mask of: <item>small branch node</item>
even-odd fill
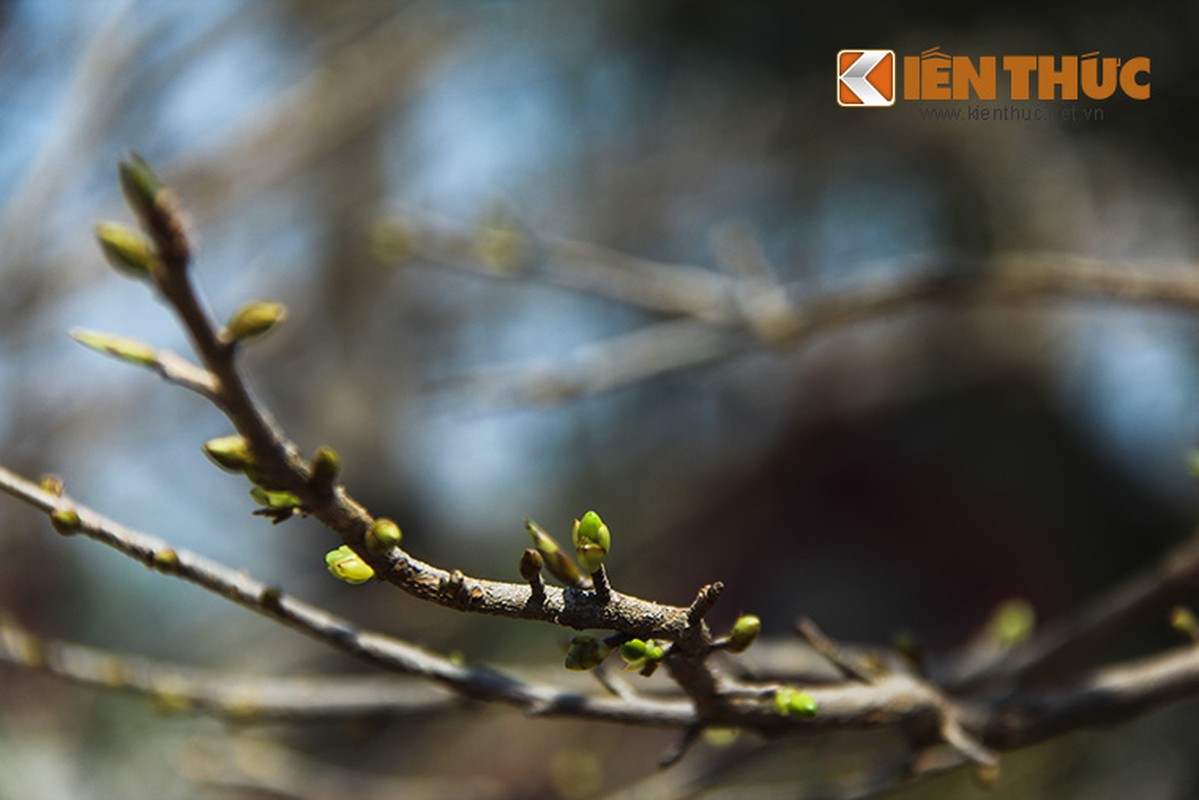
[[[724,588],[724,584],[718,581],[701,588],[696,597],[688,608],[687,617],[689,624],[694,627],[700,623],[719,598]]]

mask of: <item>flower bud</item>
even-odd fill
[[[644,665],[647,649],[647,644],[644,640],[636,639],[630,639],[621,645],[619,649],[621,658],[626,662],[626,668],[630,670],[640,669]]]
[[[818,710],[818,705],[815,699],[807,692],[788,687],[782,687],[775,691],[774,703],[776,712],[782,716],[787,717],[795,716],[802,718],[810,718],[815,716]]]
[[[156,349],[145,343],[134,339],[82,329],[74,329],[68,333],[74,339],[89,348],[139,366],[156,366],[158,359]]]
[[[104,257],[113,268],[129,277],[141,279],[149,278],[155,257],[153,248],[149,240],[138,232],[126,226],[112,222],[100,222],[95,227],[95,234]]]
[[[757,639],[761,630],[761,619],[755,615],[743,615],[737,619],[727,639],[726,650],[735,653],[741,653],[747,650]]]
[[[571,641],[565,659],[565,667],[570,670],[583,671],[594,669],[600,665],[610,652],[611,647],[596,636],[584,634],[574,637]]]
[[[1175,607],[1171,610],[1170,619],[1170,624],[1173,629],[1185,635],[1194,641],[1199,642],[1199,621],[1191,610],[1184,606],[1180,605]]]
[[[399,546],[402,539],[402,531],[394,521],[386,518],[379,518],[374,521],[368,531],[366,539],[368,547],[376,551],[385,551]]]
[[[576,522],[572,531],[572,539],[576,548],[576,555],[580,564],[587,572],[594,573],[599,569],[610,549],[610,531],[595,511],[588,511],[581,520]]]
[[[341,467],[340,457],[333,449],[327,446],[321,446],[314,454],[311,466],[311,485],[319,494],[326,495],[331,493]]]
[[[238,342],[248,338],[260,336],[268,332],[287,317],[286,307],[279,303],[263,301],[255,301],[245,305],[232,316],[227,324],[225,335],[230,342]]]
[[[60,534],[66,536],[78,533],[82,526],[81,518],[76,510],[68,508],[66,509],[58,509],[50,513],[50,520],[53,528]]]
[[[665,656],[665,648],[656,640],[630,639],[620,646],[620,655],[626,663],[626,670],[632,671],[641,670],[643,675],[649,676]]]
[[[1035,630],[1035,610],[1029,602],[1018,597],[1004,602],[996,609],[989,624],[989,630],[992,640],[1004,647],[1011,647],[1027,639]]]
[[[179,566],[180,560],[176,551],[169,547],[157,550],[154,554],[153,558],[155,567],[165,573],[170,573],[176,571]]]
[[[238,473],[244,472],[247,467],[253,466],[254,462],[250,454],[248,442],[243,436],[237,434],[210,439],[204,443],[203,448],[206,455],[216,464],[229,472]]]
[[[519,567],[522,578],[527,581],[532,582],[540,579],[541,574],[544,564],[544,560],[541,554],[537,549],[529,548],[524,550],[521,556]]]
[[[119,162],[118,172],[121,188],[128,204],[141,221],[146,222],[152,219],[156,212],[157,202],[162,185],[158,177],[143,158],[135,153],[130,153],[127,158]]]
[[[325,558],[328,570],[336,578],[350,584],[360,584],[371,580],[375,574],[373,568],[348,546],[344,545],[327,553]]]
[[[475,254],[482,263],[501,276],[517,275],[529,249],[529,244],[525,236],[513,226],[499,223],[484,224],[478,231],[474,247]]]
[[[526,527],[535,546],[543,558],[546,569],[558,579],[569,586],[581,586],[585,583],[584,578],[578,567],[562,549],[555,540],[536,523],[530,520],[526,520]]]
[[[52,475],[44,475],[39,482],[39,488],[48,493],[57,497],[62,497],[64,490],[64,485],[62,480],[56,476]]]
[[[258,504],[267,509],[280,510],[297,509],[302,506],[302,501],[293,493],[286,491],[274,491],[265,489],[260,486],[255,486],[250,489],[249,494]]]

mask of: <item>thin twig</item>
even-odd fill
[[[844,650],[831,639],[810,619],[805,617],[796,622],[796,630],[812,647],[838,669],[846,678],[868,684],[875,683],[878,677],[873,674],[856,658]]]
[[[1190,538],[1157,563],[1097,599],[1077,612],[1046,626],[1023,645],[996,654],[993,648],[979,647],[957,654],[939,666],[934,673],[938,680],[957,691],[987,683],[1017,683],[1035,678],[1119,635],[1137,622],[1156,614],[1161,614],[1199,584],[1199,534]]]
[[[399,681],[394,678],[321,676],[271,677],[239,675],[188,667],[40,637],[10,623],[0,622],[0,661],[46,673],[65,680],[106,689],[135,691],[149,696],[164,710],[196,711],[241,722],[340,719],[363,716],[404,716],[442,711],[461,702],[455,695],[418,683]]]

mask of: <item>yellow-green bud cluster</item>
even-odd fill
[[[620,655],[626,663],[626,669],[630,671],[641,670],[643,674],[648,676],[654,671],[665,656],[665,648],[660,642],[653,640],[630,639],[620,646]]]
[[[572,539],[576,549],[576,556],[580,565],[589,573],[595,573],[603,563],[610,549],[611,539],[609,530],[595,511],[588,511],[581,519],[575,522],[572,532]]]
[[[350,584],[360,584],[371,580],[375,574],[373,568],[348,546],[344,545],[335,550],[328,552],[325,558],[328,571],[336,578]]]
[[[808,692],[788,687],[782,687],[775,691],[774,704],[776,712],[782,716],[787,717],[812,718],[817,714],[818,708],[817,701]]]

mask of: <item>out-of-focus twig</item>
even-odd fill
[[[40,638],[10,622],[0,620],[0,662],[48,673],[56,677],[99,688],[134,691],[149,696],[161,709],[175,711],[196,711],[241,722],[341,719],[362,716],[401,716],[440,712],[461,702],[459,697],[425,683],[378,677],[305,676],[301,677],[237,675],[188,667],[61,641]]]
[[[681,319],[674,319],[580,348],[564,362],[530,366],[507,365],[469,374],[444,385],[468,387],[488,399],[487,407],[561,402],[724,359],[762,344],[783,349],[801,349],[820,335],[846,326],[883,319],[929,304],[948,309],[1043,300],[1108,302],[1185,309],[1199,307],[1199,268],[1150,269],[1131,263],[1109,262],[1053,253],[1011,253],[960,270],[949,258],[925,259],[917,275],[865,287],[808,296],[803,285],[777,286],[763,277],[760,265],[740,279],[699,267],[652,262],[572,240],[537,241],[526,246],[531,255],[499,270],[478,254],[474,233],[441,220],[415,215],[401,223],[413,226],[406,239],[411,254],[440,265],[496,277],[527,276]]]
[[[1199,535],[1194,535],[1153,566],[1111,590],[1077,612],[1046,626],[1026,642],[1004,652],[983,646],[970,648],[943,661],[935,670],[938,680],[958,690],[984,684],[1017,684],[1042,677],[1070,660],[1095,651],[1095,647],[1119,635],[1137,622],[1157,613],[1164,617],[1167,608],[1199,585]]]

